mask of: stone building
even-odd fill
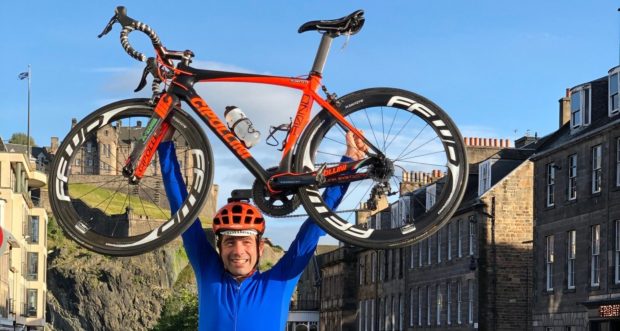
[[[532,239],[533,211],[533,164],[527,160],[544,140],[533,137],[525,137],[515,142],[515,148],[511,148],[508,140],[465,138],[470,166],[469,184],[463,202],[449,223],[432,236],[409,247],[389,250],[349,249],[356,256],[347,262],[344,254],[341,262],[354,264],[354,278],[349,285],[335,292],[327,290],[333,296],[343,296],[338,300],[356,300],[354,330],[423,330],[428,329],[481,330],[528,330],[531,325]],[[424,203],[426,186],[436,183],[440,177],[434,171],[425,176],[412,174],[402,177],[411,181],[401,185],[401,197],[398,208],[392,206],[374,215],[358,215],[358,221],[367,222],[370,227],[391,227],[409,213],[415,214],[416,205],[412,201]],[[322,297],[320,330],[330,330],[325,309],[329,304]],[[332,271],[333,265],[325,264],[321,269],[324,276]],[[346,268],[339,264],[339,273]],[[411,195],[420,195],[413,200]]]
[[[46,185],[47,179],[44,173],[36,170],[35,163],[28,160],[25,153],[17,152],[9,152],[6,145],[0,139],[0,226],[8,236],[9,250],[0,255],[0,330],[13,330],[25,328],[29,330],[43,330],[45,323],[46,294],[47,290],[46,280],[47,242],[46,238],[47,216],[45,209],[39,206],[39,201],[33,192],[39,192],[40,188]]]
[[[619,82],[620,66],[610,70],[607,76],[568,89],[565,97],[560,99],[559,128],[533,159],[535,166],[534,181],[535,195],[535,267],[536,273],[534,289],[533,316],[534,330],[620,330],[620,129]]]

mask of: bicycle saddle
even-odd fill
[[[358,10],[349,15],[338,19],[330,20],[317,20],[304,23],[298,30],[299,33],[314,30],[325,33],[331,33],[336,35],[347,34],[352,35],[360,31],[364,23],[365,19],[363,15],[365,11],[361,10]]]

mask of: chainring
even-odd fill
[[[274,194],[270,194],[269,190],[259,180],[255,180],[252,187],[252,194],[254,203],[266,214],[276,217],[288,215],[294,211],[300,206],[301,202],[296,192],[285,192]],[[268,173],[273,174],[276,168],[267,169]]]

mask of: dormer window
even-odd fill
[[[426,210],[430,210],[435,203],[436,201],[436,184],[433,184],[426,187],[426,206],[425,204]]]
[[[490,189],[491,185],[491,168],[492,164],[491,159],[479,163],[479,182],[478,195],[480,196]]]
[[[610,70],[608,78],[609,93],[609,97],[608,108],[609,116],[620,113],[620,82],[619,84],[620,76],[620,67],[617,67]]]
[[[591,85],[586,85],[575,88],[571,92],[571,128],[577,128],[589,125],[591,120]]]

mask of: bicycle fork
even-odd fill
[[[167,134],[171,128],[169,123],[166,119],[170,112],[173,106],[177,103],[178,99],[170,94],[163,94],[158,101],[154,109],[154,112],[146,126],[145,130],[139,140],[135,142],[134,147],[126,161],[122,169],[123,175],[128,178],[130,184],[137,184],[144,175],[160,143]]]

